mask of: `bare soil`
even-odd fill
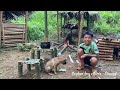
[[[108,61],[102,61],[100,60],[98,64],[96,69],[93,72],[91,77],[90,73],[90,69],[86,67],[84,70],[78,71],[76,69],[77,63],[74,63],[70,62],[69,58],[68,57],[67,64],[65,65],[59,65],[59,67],[66,69],[66,72],[58,72],[58,74],[56,75],[52,75],[52,76],[45,73],[41,73],[41,79],[120,79],[120,60]],[[3,53],[0,53],[0,79],[19,79],[18,74],[18,61],[24,60],[25,58],[29,58],[30,56],[30,52],[21,52],[18,50],[11,50],[5,51],[5,50],[1,52]],[[23,66],[23,79],[35,79],[35,74],[36,76],[35,69],[33,66],[32,69],[30,72],[28,72],[25,64]],[[75,61],[76,59],[76,53],[74,52],[69,52],[70,50],[68,49],[65,53],[69,54],[71,55],[73,60]]]

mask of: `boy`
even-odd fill
[[[79,70],[83,69],[85,64],[86,64],[92,67],[93,68],[97,65],[98,61],[97,60],[99,52],[97,47],[96,43],[92,41],[93,37],[93,33],[88,31],[87,31],[85,32],[84,32],[82,36],[83,40],[84,43],[82,43],[80,44],[80,48],[79,48],[77,53],[78,59],[80,62],[81,66],[80,66],[76,69]]]

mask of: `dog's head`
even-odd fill
[[[67,64],[67,55],[60,55],[59,58],[60,59],[62,64]]]
[[[62,60],[62,64],[64,65],[67,64],[67,60],[66,58],[63,62]]]

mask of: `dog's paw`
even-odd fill
[[[52,76],[54,75],[51,73],[47,73]]]
[[[55,72],[55,76],[56,75],[59,73]]]

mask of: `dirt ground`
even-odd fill
[[[76,57],[76,52],[74,52],[70,49],[68,48],[65,53],[68,55],[72,55],[71,56],[74,61],[74,63],[72,63],[68,57],[67,62],[67,64],[65,65],[60,64],[59,67],[59,68],[63,68],[67,70],[64,72],[58,72],[58,74],[56,75],[52,75],[52,76],[45,73],[41,73],[41,79],[120,79],[120,60],[108,61],[104,61],[100,60],[97,65],[95,70],[90,75],[91,68],[90,70],[87,66],[84,70],[78,71],[77,72],[76,68],[78,64],[76,62],[77,58]],[[18,50],[12,50],[14,49],[7,50],[9,49],[3,50],[1,48],[0,57],[0,79],[21,79],[18,76],[18,61],[25,60],[25,58],[30,58],[30,52],[21,52]],[[26,64],[23,64],[23,79],[35,79],[35,75],[36,75],[34,66],[32,69],[29,73],[27,70]],[[53,35],[50,39],[51,41],[56,41],[56,38],[54,38],[55,36]],[[45,53],[43,53],[42,55],[43,57],[47,57],[49,56]],[[97,37],[103,37],[102,35],[96,34]],[[51,39],[52,37],[52,40]]]
[[[41,73],[41,79],[120,79],[120,60],[108,61],[102,61],[100,60],[96,68],[93,72],[91,76],[90,73],[90,69],[88,68],[85,69],[80,71],[78,71],[74,68],[77,66],[77,63],[72,63],[69,59],[68,57],[67,63],[66,65],[62,65],[62,63],[59,67],[66,69],[66,72],[59,72],[58,75],[52,75],[52,76],[45,73]],[[30,56],[30,52],[21,52],[17,50],[11,50],[5,51],[5,50],[1,52],[3,53],[0,53],[0,79],[19,79],[18,76],[18,61],[24,60],[25,58],[29,58]],[[24,66],[23,71],[23,79],[35,79],[35,75],[36,75],[34,67],[32,67],[32,71],[28,72],[27,71],[26,65],[24,63],[23,68]],[[74,52],[69,52],[69,48],[66,52],[71,55],[73,60],[75,61],[76,59],[76,53]]]

